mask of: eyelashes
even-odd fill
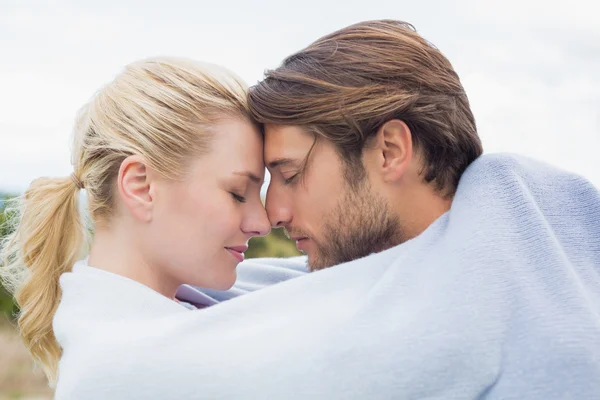
[[[297,173],[292,176],[288,178],[283,181],[285,185],[291,184],[296,179],[299,174],[300,173]]]
[[[246,202],[246,198],[237,194],[233,192],[230,192],[230,193],[234,199],[235,200],[240,203],[244,203]]]

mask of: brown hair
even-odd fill
[[[453,194],[462,173],[470,163],[482,153],[482,147],[466,94],[455,71],[442,53],[418,34],[412,25],[401,21],[381,20],[363,22],[347,27],[321,38],[304,49],[284,60],[281,66],[274,70],[267,71],[265,79],[250,89],[249,103],[254,116],[260,123],[303,126],[309,131],[334,143],[341,157],[354,173],[364,176],[361,158],[363,148],[385,122],[395,118],[404,121],[411,130],[413,142],[424,161],[422,173],[425,181],[433,184],[438,191],[448,195]]]

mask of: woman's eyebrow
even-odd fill
[[[263,182],[264,184],[264,179],[261,178],[256,174],[252,172],[248,171],[236,171],[232,174],[243,176],[248,178],[253,182],[257,184],[262,185]]]

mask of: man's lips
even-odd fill
[[[291,237],[290,239],[295,241],[296,242],[296,246],[299,251],[305,252],[305,248],[307,243],[309,239],[308,237],[304,237],[298,236],[300,237]]]
[[[291,240],[296,241],[307,239],[308,239],[308,237],[302,236],[299,236],[295,237],[290,237]]]

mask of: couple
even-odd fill
[[[600,194],[584,178],[514,155],[484,155],[466,95],[449,61],[407,23],[386,20],[357,23],[322,38],[287,59],[249,91],[241,80],[221,68],[177,59],[154,59],[131,64],[81,110],[76,124],[72,177],[34,181],[15,212],[16,230],[3,246],[3,276],[14,291],[21,310],[19,325],[24,342],[56,387],[56,399],[165,399],[169,398],[248,399],[593,399],[600,393]],[[308,274],[304,258],[241,261],[249,238],[267,234],[271,227],[284,227],[308,258]],[[86,227],[78,212],[79,189],[85,189],[95,230],[86,255]],[[272,175],[264,209],[259,195],[265,164]],[[190,310],[192,297],[201,309]]]

